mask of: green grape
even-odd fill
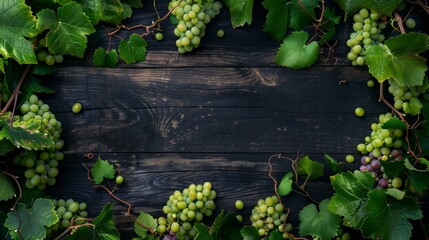
[[[55,61],[55,57],[51,55],[47,55],[45,59],[45,63],[50,66],[53,65],[54,65]]]
[[[347,161],[345,162],[352,163],[356,160],[355,159],[353,155],[347,155],[345,159]]]
[[[117,176],[115,181],[116,181],[117,184],[122,184],[124,180],[124,178],[120,175],[118,176]]]
[[[367,86],[371,88],[374,87],[374,81],[372,80],[368,80],[367,82]]]
[[[46,43],[46,38],[43,38],[38,41],[38,45],[41,47],[46,47],[47,46]]]
[[[392,179],[392,183],[391,183],[393,188],[400,188],[402,185],[402,179],[401,179],[397,177],[396,177]]]
[[[73,213],[69,211],[67,211],[62,215],[62,219],[70,220],[73,216]]]
[[[77,202],[72,202],[68,207],[68,211],[70,211],[72,213],[76,213],[79,209],[79,203]]]
[[[56,55],[54,56],[55,62],[56,63],[58,63],[59,64],[63,62],[63,56],[61,55]]]
[[[408,18],[405,22],[406,27],[412,29],[416,27],[416,23],[414,19],[410,18]]]
[[[240,210],[244,208],[244,204],[243,201],[239,200],[237,200],[236,199],[235,204],[236,209]]]
[[[44,62],[47,56],[47,52],[45,51],[41,51],[37,53],[37,60],[40,62]]]
[[[355,115],[359,117],[363,117],[365,114],[365,110],[361,107],[357,107],[355,110]]]
[[[218,31],[217,29],[216,35],[218,38],[222,38],[224,35],[224,30],[220,29]]]
[[[164,37],[164,36],[161,32],[157,32],[155,35],[155,39],[159,41],[162,41]]]

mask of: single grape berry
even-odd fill
[[[405,22],[406,27],[411,29],[416,27],[416,23],[414,19],[410,18],[408,18]]]
[[[72,112],[74,113],[78,113],[82,110],[82,106],[81,103],[77,102],[78,103],[74,103],[72,107]]]
[[[353,155],[347,155],[345,159],[346,159],[346,162],[351,163],[352,163],[356,160],[355,159]]]
[[[361,107],[357,107],[355,110],[355,115],[359,117],[363,117],[365,114],[365,110]]]
[[[162,33],[160,32],[159,32],[155,34],[155,39],[159,41],[162,41],[164,37]]]
[[[224,35],[224,30],[220,29],[218,31],[217,29],[216,35],[217,37],[222,38]]]
[[[45,63],[50,66],[54,64],[55,62],[55,57],[51,55],[47,55],[45,59]]]
[[[370,88],[372,88],[374,85],[374,81],[372,80],[368,80],[367,82],[367,86]]]
[[[118,184],[122,184],[124,180],[124,178],[120,175],[116,177],[116,183]]]
[[[236,209],[240,210],[244,208],[244,204],[243,201],[239,200],[237,200],[236,199],[235,204]]]
[[[392,180],[392,187],[396,188],[400,188],[402,185],[402,180],[400,178],[396,177]]]

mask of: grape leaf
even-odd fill
[[[412,190],[417,191],[423,191],[428,189],[429,187],[429,173],[427,172],[423,172],[411,171],[410,174],[410,182],[412,186]]]
[[[392,179],[399,176],[405,172],[406,168],[403,161],[380,161],[384,170],[384,174],[385,174],[391,179]]]
[[[5,64],[3,60],[4,59],[0,57],[0,72],[5,73],[4,64]]]
[[[4,174],[0,172],[0,201],[5,201],[10,199],[14,197],[16,193],[12,183],[8,177]]]
[[[217,215],[213,224],[209,231],[213,238],[214,239],[230,240],[241,239],[241,233],[240,235],[241,226],[236,217],[234,213],[230,212],[226,213],[225,215],[223,209],[220,214]]]
[[[387,188],[385,191],[386,194],[395,198],[399,200],[403,199],[405,195],[405,192],[395,188]]]
[[[334,173],[338,173],[343,172],[343,170],[342,166],[338,164],[337,160],[334,159],[334,158],[327,154],[325,154],[324,157],[325,160],[327,165],[331,168]]]
[[[364,220],[361,229],[364,237],[372,237],[374,240],[379,238],[384,239],[395,240],[410,239],[412,226],[408,219],[418,220],[423,217],[421,210],[415,198],[407,197],[401,200],[393,199],[389,201],[388,197],[384,191],[385,190],[372,190],[368,195],[369,198],[366,205],[365,209],[368,213],[368,215]]]
[[[139,8],[143,7],[143,4],[141,0],[121,0],[122,3],[124,4],[124,3],[131,6],[131,7],[135,8]]]
[[[234,28],[236,28],[245,25],[246,23],[250,25],[252,21],[252,15],[254,0],[224,0],[225,5],[229,8],[230,14],[231,23]]]
[[[402,34],[399,36],[390,38],[384,42],[387,49],[385,49],[378,45],[371,46],[364,53],[370,73],[381,83],[387,79],[392,78],[401,86],[415,86],[422,85],[427,67],[425,63],[426,59],[418,55],[418,54],[427,49],[428,36],[420,33],[410,33],[406,34]],[[398,46],[404,46],[406,45],[415,45],[413,46],[402,49]]]
[[[345,13],[344,17],[346,21],[353,13],[354,13],[363,8],[363,1],[359,0],[336,0],[337,3],[344,12]]]
[[[77,0],[77,2],[81,4],[84,11],[94,25],[97,25],[99,21],[101,21],[115,25],[119,24],[124,18],[122,14],[124,10],[123,6],[119,0]]]
[[[18,203],[16,207],[16,211],[12,211],[7,214],[7,218],[5,222],[5,225],[10,231],[12,238],[16,239],[20,239],[21,236],[24,239],[30,239],[34,240],[45,239],[46,235],[46,227],[50,227],[59,221],[59,219],[54,208],[52,201],[48,199],[36,199],[33,204],[32,209],[27,209],[24,204]]]
[[[266,22],[263,30],[268,33],[271,37],[277,41],[281,41],[284,37],[288,27],[289,11],[289,7],[286,0],[266,0],[261,3],[267,11],[268,9],[268,13],[266,17]]]
[[[197,232],[197,234],[194,240],[214,240],[214,238],[210,235],[209,231],[206,226],[205,227],[202,223],[196,222],[194,226]]]
[[[297,173],[301,175],[306,175],[308,179],[309,180],[313,180],[322,176],[323,176],[324,170],[324,164],[312,160],[307,156],[302,157],[297,163]]]
[[[82,7],[78,3],[70,2],[57,9],[57,16],[54,11],[49,9],[41,10],[37,15],[38,19],[37,28],[41,31],[48,29],[50,30],[46,35],[47,48],[55,54],[60,55],[67,54],[82,58],[86,48],[87,39],[86,35],[91,35],[95,30],[89,19],[82,10]]]
[[[401,120],[397,117],[395,116],[393,117],[384,123],[381,127],[384,129],[399,129],[406,130],[407,128],[406,124]]]
[[[316,8],[319,3],[319,0],[303,0],[299,1],[290,1],[288,4],[290,8],[289,17],[289,27],[297,31],[298,31],[309,25],[311,25],[314,21],[315,15],[314,8]]]
[[[282,233],[277,230],[275,230],[271,232],[268,238],[268,240],[283,240],[284,238]]]
[[[335,191],[335,192],[328,204],[328,208],[330,211],[343,217],[343,225],[355,228],[359,228],[367,214],[364,207],[368,198],[367,194],[373,187],[376,181],[370,173],[366,172],[354,171],[353,173],[349,172],[338,174],[331,177],[331,183]]]
[[[293,173],[291,172],[287,172],[289,173],[285,174],[280,183],[278,187],[278,192],[281,196],[285,196],[289,194],[292,190],[292,186],[293,182],[291,178],[293,177]]]
[[[103,48],[99,47],[94,53],[93,57],[94,63],[96,67],[114,67],[118,62],[118,55],[115,49],[108,51],[107,51]]]
[[[110,179],[114,178],[115,171],[113,165],[111,164],[106,160],[102,160],[101,157],[98,157],[97,161],[91,169],[91,173],[93,178],[93,181],[97,184],[99,184],[103,182],[104,178],[106,178]]]
[[[328,204],[329,200],[326,199],[319,203],[319,212],[315,204],[310,204],[305,207],[300,211],[299,215],[300,225],[299,223],[300,232],[299,230],[300,235],[310,235],[315,238],[316,236],[322,240],[327,240],[331,239],[336,235],[339,225],[341,218],[328,210]]]
[[[157,226],[157,221],[151,215],[144,212],[141,212],[138,217],[135,224],[134,225],[134,229],[137,235],[144,239],[147,235],[147,229],[141,226],[142,225],[155,229]]]
[[[424,170],[416,168],[413,164],[412,165],[408,159],[405,159],[404,162],[406,168],[412,171],[423,172],[428,172],[429,174],[429,169],[424,169]]]
[[[260,240],[260,236],[259,236],[257,228],[252,226],[247,226],[243,228],[242,228],[240,232],[241,236],[242,236],[243,240]]]
[[[54,72],[57,71],[56,67],[53,65],[50,66],[45,64],[38,64],[32,67],[32,73],[36,75],[43,76]]]
[[[8,153],[9,152],[13,151],[15,149],[15,145],[12,144],[9,140],[5,139],[1,140],[0,141],[0,156],[2,156]]]
[[[127,42],[124,38],[124,40],[121,40],[119,47],[119,54],[122,59],[128,64],[133,63],[137,61],[143,61],[145,60],[147,51],[146,48],[148,46],[145,40],[140,36],[136,34],[132,34]]]
[[[403,0],[336,0],[336,1],[340,7],[345,13],[345,19],[349,19],[347,18],[353,15],[352,14],[356,12],[362,8],[365,8],[378,11],[381,15],[391,16],[393,12],[402,1]]]
[[[37,60],[31,42],[25,38],[32,38],[38,34],[36,27],[36,18],[32,15],[31,8],[25,4],[25,0],[3,0],[0,6],[0,54],[7,58],[13,58],[20,64],[37,64]]]
[[[7,139],[13,144],[17,147],[22,147],[29,150],[35,150],[39,149],[48,148],[54,145],[53,140],[47,138],[45,134],[41,133],[39,130],[41,126],[41,121],[33,119],[25,122],[23,121],[14,121],[12,128],[9,124],[9,118],[0,118],[0,126],[4,127],[0,130],[0,140]]]
[[[315,63],[318,59],[319,55],[319,45],[314,41],[307,45],[306,44],[308,37],[308,33],[301,31],[293,32],[285,38],[278,51],[275,61],[278,65],[292,68],[293,69],[298,69],[308,67]]]
[[[77,228],[75,232],[71,235],[67,236],[64,240],[120,240],[120,235],[116,228],[113,217],[112,208],[113,204],[106,204],[103,208],[99,215],[94,219],[93,223],[94,227],[85,226]]]

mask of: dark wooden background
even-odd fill
[[[83,60],[68,59],[59,67],[59,71],[46,79],[46,84],[58,92],[45,98],[64,126],[65,160],[61,163],[57,186],[50,192],[54,197],[69,198],[87,202],[91,213],[95,215],[106,202],[115,202],[104,191],[94,188],[87,178],[82,163],[92,164],[95,160],[89,160],[83,157],[86,152],[120,165],[125,181],[115,193],[132,204],[134,214],[144,211],[160,217],[162,207],[174,190],[186,188],[189,184],[211,181],[218,194],[217,209],[234,210],[234,201],[239,198],[245,202],[245,222],[257,200],[273,194],[273,182],[268,176],[268,158],[276,153],[293,158],[299,153],[308,155],[314,160],[324,162],[323,154],[327,153],[341,161],[351,152],[359,159],[355,147],[370,131],[370,125],[378,115],[389,110],[378,99],[378,86],[369,89],[365,83],[371,78],[366,68],[352,67],[346,59],[347,48],[345,43],[351,30],[351,23],[341,23],[336,36],[338,43],[334,54],[338,59],[327,59],[327,49],[322,47],[319,62],[309,69],[293,70],[277,66],[274,61],[279,44],[261,30],[267,12],[256,2],[252,26],[233,29],[229,21],[229,13],[225,7],[209,25],[199,49],[187,55],[178,54],[175,45],[176,37],[172,34],[173,26],[167,21],[162,23],[165,39],[161,42],[155,41],[153,36],[145,37],[149,44],[147,59],[142,63],[128,65],[121,63],[117,68],[95,68],[92,62],[92,54],[97,47],[108,47],[107,32],[101,27],[89,39],[88,53]],[[307,185],[316,200],[328,198],[332,193],[329,181],[330,170],[326,168],[326,176]],[[311,202],[294,192],[283,200],[291,209],[290,220],[297,228],[299,209]],[[134,18],[125,22],[126,26],[141,23],[148,24],[156,18],[151,2],[146,0],[144,9],[135,11]],[[125,215],[126,207],[118,203],[114,207],[117,223],[126,240],[132,235],[132,225]],[[279,179],[291,169],[289,161],[273,159],[274,176]],[[71,105],[81,101],[84,110],[78,114],[71,113]],[[361,118],[354,116],[354,109],[359,106],[365,108],[367,114]],[[159,13],[165,14],[167,1],[157,1]],[[223,29],[226,35],[219,40],[215,33],[217,29]],[[359,168],[358,163],[345,165],[347,169],[353,170]],[[116,47],[120,39],[114,38],[111,46]],[[120,36],[125,37],[132,32],[121,32]]]

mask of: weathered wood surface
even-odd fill
[[[248,216],[252,205],[260,198],[273,194],[273,182],[268,176],[268,158],[275,153],[293,158],[299,153],[309,154],[314,160],[323,161],[323,154],[328,153],[340,160],[350,153],[355,153],[355,147],[370,130],[369,126],[379,114],[388,110],[378,99],[378,88],[367,88],[366,82],[370,77],[366,69],[351,67],[346,58],[345,42],[351,29],[342,24],[337,35],[336,59],[327,59],[327,49],[323,49],[318,64],[310,69],[294,70],[279,67],[273,63],[279,45],[261,31],[266,12],[260,7],[256,7],[252,26],[234,30],[230,27],[228,11],[224,10],[208,27],[206,35],[199,50],[187,55],[179,55],[174,44],[175,38],[171,32],[173,28],[168,22],[163,23],[165,38],[164,42],[155,42],[151,36],[147,37],[150,46],[146,62],[130,65],[121,64],[115,69],[98,69],[93,67],[91,56],[96,47],[108,45],[105,32],[102,28],[90,39],[89,52],[83,60],[67,59],[57,73],[48,77],[46,84],[58,92],[45,98],[63,124],[66,156],[60,167],[61,172],[53,196],[86,201],[94,215],[107,201],[115,201],[104,192],[93,188],[81,164],[94,162],[83,157],[88,152],[119,164],[126,182],[116,191],[117,195],[133,204],[135,214],[142,210],[158,216],[163,205],[174,190],[184,188],[190,184],[211,181],[218,194],[217,209],[233,210],[233,201],[241,198],[247,206],[244,215]],[[308,185],[309,190],[318,201],[331,195],[328,176]],[[297,224],[299,210],[308,203],[307,199],[297,194],[286,197],[286,205],[292,209],[290,219],[293,224]],[[125,240],[131,235],[130,220],[123,215],[126,209],[120,203],[113,208]],[[273,160],[274,176],[279,178],[290,169],[290,162],[283,160]],[[155,16],[146,13],[138,15],[126,24],[145,22],[149,23]],[[84,110],[79,114],[70,113],[71,105],[75,102],[82,102]],[[364,118],[354,116],[354,109],[360,105],[368,112]],[[214,32],[219,28],[224,29],[226,33],[224,39],[217,39]],[[165,1],[160,1],[157,6],[165,13]],[[350,169],[357,169],[357,163],[346,165]],[[118,45],[118,39],[113,39],[112,46]]]

